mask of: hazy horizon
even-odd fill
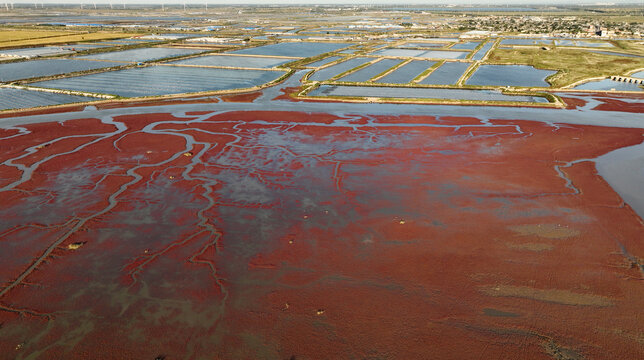
[[[0,3],[29,4],[90,4],[94,3],[106,4],[110,3],[117,4],[199,4],[226,5],[337,5],[390,5],[392,6],[401,5],[446,6],[447,5],[470,6],[477,6],[481,5],[488,6],[523,5],[521,6],[534,5],[602,5],[623,4],[642,5],[644,8],[644,0],[583,1],[565,0],[544,0],[540,1],[530,0],[511,0],[507,1],[481,0],[476,1],[464,0],[452,0],[449,4],[439,1],[430,1],[414,0],[401,2],[382,0],[356,0],[352,1],[342,0],[329,0],[317,1],[295,0],[228,0],[224,1],[220,0],[170,0],[166,1],[154,0],[87,0],[83,1],[79,0],[4,0],[0,0]]]

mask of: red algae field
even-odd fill
[[[243,110],[154,112],[110,115],[14,125],[0,131],[0,359],[617,359],[644,359],[642,260],[644,249],[642,220],[596,171],[594,159],[612,151],[642,143],[643,129],[473,117],[414,115],[367,115],[333,112],[334,104],[317,104],[329,111]],[[606,114],[621,100],[605,101],[594,112]],[[260,96],[227,98],[229,106]],[[626,98],[632,116],[642,108]],[[569,111],[588,102],[580,99]]]

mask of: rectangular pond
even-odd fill
[[[431,50],[424,53],[421,57],[425,58],[440,59],[462,59],[466,58],[469,52],[454,51],[447,51]]]
[[[550,39],[533,39],[513,38],[506,38],[501,41],[501,45],[529,45],[533,46],[544,45],[552,45],[552,40]]]
[[[456,42],[460,40],[457,38],[445,38],[437,37],[433,37],[431,38],[419,38],[414,40],[423,41],[443,42],[449,43],[452,42]]]
[[[104,42],[111,43],[118,43],[128,45],[132,44],[147,43],[152,43],[161,41],[159,39],[145,38],[131,38],[129,39],[123,39],[107,40]]]
[[[615,47],[611,43],[603,41],[588,41],[578,40],[563,39],[554,41],[555,45],[559,46],[582,47],[602,48],[606,48]]]
[[[485,56],[491,49],[493,47],[494,43],[493,41],[490,41],[485,44],[473,55],[471,59],[474,60],[482,60]]]
[[[115,45],[104,44],[90,43],[86,44],[78,44],[64,45],[63,47],[64,49],[68,49],[76,51],[80,51],[92,49],[111,47]]]
[[[383,49],[370,53],[373,55],[385,56],[402,57],[432,58],[433,59],[462,59],[466,58],[469,52],[461,51],[451,51],[429,50],[400,49]]]
[[[471,42],[466,42],[458,43],[454,44],[450,49],[470,50],[474,50],[480,43],[480,41],[469,41]]]
[[[624,57],[643,58],[644,56],[632,54],[619,53],[610,51],[588,50],[590,51],[589,52],[605,55],[617,56]]]
[[[448,44],[443,43],[439,43],[419,42],[408,42],[398,47],[401,48],[441,48],[447,45]]]
[[[0,56],[4,56],[20,58],[29,58],[47,56],[59,55],[66,54],[71,54],[75,52],[70,50],[65,47],[51,46],[46,47],[39,47],[18,49],[0,50]]]
[[[383,59],[379,61],[341,78],[337,81],[360,82],[365,82],[391,68],[399,64],[404,61],[400,59]]]
[[[258,68],[270,68],[293,61],[290,59],[263,57],[241,56],[229,55],[205,55],[203,56],[168,62],[171,64],[207,66],[239,67]]]
[[[383,56],[406,57],[421,57],[427,50],[407,49],[400,49],[388,48],[386,49],[382,49],[372,52],[371,55]]]
[[[308,67],[320,67],[330,63],[341,59],[343,57],[341,56],[331,56],[326,58],[325,58],[306,65]]]
[[[138,48],[129,50],[109,52],[88,55],[77,57],[77,59],[108,60],[113,61],[136,62],[142,62],[162,59],[165,58],[194,54],[202,52],[205,50],[173,48]]]
[[[317,56],[329,52],[338,50],[354,44],[348,43],[335,43],[313,42],[284,42],[282,43],[274,44],[250,48],[242,49],[230,52],[230,53],[254,55],[282,56],[295,57],[301,57],[301,58]]]
[[[602,79],[604,80],[599,80],[587,82],[574,87],[575,90],[603,90],[626,91],[644,91],[638,84],[616,81],[609,79]]]
[[[555,45],[560,46],[576,46],[576,42],[572,40],[564,39],[560,40],[556,40],[554,41]]]
[[[92,101],[98,99],[91,97],[77,96],[47,92],[26,90],[22,89],[6,88],[0,88],[0,110],[11,109],[16,109],[63,104],[71,103]]]
[[[23,79],[57,75],[80,71],[84,71],[124,65],[121,63],[83,60],[61,59],[46,59],[44,60],[37,60],[0,64],[0,82],[8,82]]]
[[[512,101],[534,103],[548,103],[547,99],[541,97],[529,96],[518,96],[504,95],[500,91],[490,90],[441,89],[433,88],[388,87],[353,86],[329,85],[323,85],[309,93],[310,96],[324,96],[357,97],[394,98],[407,99],[448,99],[482,101]]]
[[[606,42],[601,42],[581,41],[576,41],[577,45],[577,46],[584,47],[596,47],[607,48],[614,47],[614,45],[610,43]]]
[[[556,71],[550,70],[545,70],[537,69],[531,66],[525,65],[481,65],[470,78],[466,80],[466,85],[495,86],[539,87],[549,87],[550,85],[544,80],[549,76],[556,73]]]
[[[246,70],[207,68],[167,66],[148,66],[150,67],[135,68],[69,78],[38,82],[31,85],[47,88],[62,89],[117,95],[127,97],[151,96],[244,88],[248,88],[261,85],[279,78],[284,73],[280,71]]]
[[[324,81],[334,77],[344,72],[364,64],[372,60],[373,59],[362,57],[356,57],[340,63],[315,71],[315,73],[311,75],[309,79],[313,81]]]
[[[415,60],[410,62],[395,70],[391,73],[376,81],[376,82],[380,83],[399,84],[403,84],[408,83],[418,76],[437,62],[430,61]]]
[[[470,63],[452,62],[446,62],[436,69],[428,76],[426,78],[419,82],[420,84],[435,85],[453,85],[457,83],[460,78],[465,72],[471,64]]]

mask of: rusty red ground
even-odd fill
[[[641,143],[643,130],[575,125],[553,126],[536,122],[424,116],[341,116],[321,113],[242,111],[146,114],[25,125],[0,132],[0,191],[0,359],[630,359],[643,358],[641,255],[643,222],[597,173],[592,159],[615,149]],[[607,101],[603,107],[620,105]]]

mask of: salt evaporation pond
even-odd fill
[[[630,77],[639,78],[640,78],[644,79],[644,71],[640,71],[635,73],[631,75],[630,76]]]
[[[249,48],[229,52],[232,53],[238,54],[259,55],[280,56],[299,57],[303,58],[308,57],[313,57],[325,53],[338,50],[355,44],[348,43],[333,43],[311,42],[284,42],[281,43]]]
[[[146,43],[150,43],[159,42],[159,40],[158,39],[144,38],[139,38],[135,39],[125,39],[107,40],[103,42],[110,43],[129,44]]]
[[[348,60],[317,71],[308,78],[313,81],[322,81],[327,80],[331,78],[344,72],[364,64],[373,59],[361,57],[357,57]]]
[[[0,110],[11,109],[31,108],[32,107],[55,105],[80,102],[84,102],[96,100],[96,98],[55,93],[38,91],[32,91],[23,89],[7,88],[0,88]]]
[[[425,50],[403,49],[393,49],[387,48],[389,49],[382,49],[371,53],[372,55],[383,56],[408,57],[420,57],[427,51]]]
[[[316,61],[305,66],[310,67],[320,67],[330,63],[341,59],[343,57],[339,56],[331,56],[324,59]]]
[[[644,57],[644,56],[637,55],[633,54],[628,54],[620,53],[609,51],[605,51],[589,50],[589,52],[601,54],[606,55],[616,56],[625,57],[629,57],[640,58]]]
[[[64,45],[63,48],[68,49],[72,49],[76,51],[88,50],[91,49],[100,48],[104,48],[114,46],[109,44],[104,44],[92,43],[86,44],[81,44]]]
[[[576,46],[576,45],[575,41],[571,40],[567,40],[566,39],[562,40],[556,40],[554,41],[555,45],[560,46]]]
[[[446,42],[456,42],[460,40],[457,38],[443,38],[435,37],[433,38],[420,38],[416,40],[420,40],[425,41]]]
[[[548,39],[524,39],[506,38],[501,41],[501,45],[552,45],[552,40]]]
[[[462,59],[466,58],[469,53],[470,52],[448,51],[439,51],[435,50],[437,51],[428,51],[421,57],[440,59]]]
[[[68,47],[58,46],[49,46],[45,47],[41,47],[27,48],[18,49],[0,50],[0,56],[5,56],[23,58],[29,58],[47,56],[59,55],[66,54],[71,54],[75,52],[70,50],[69,51]]]
[[[609,79],[605,79],[601,80],[598,80],[585,83],[579,85],[573,88],[576,90],[604,90],[627,91],[644,91],[638,84],[616,81]]]
[[[96,54],[93,54],[77,57],[77,59],[108,60],[114,61],[135,62],[142,62],[172,57],[195,54],[204,52],[204,50],[172,48],[139,48],[129,50],[109,52]]]
[[[480,43],[481,42],[475,41],[471,42],[467,42],[454,44],[451,48],[452,49],[468,50],[472,50],[476,48]]]
[[[398,47],[401,48],[440,48],[445,46],[448,44],[442,43],[432,43],[412,42],[408,42]]]
[[[290,59],[263,57],[241,56],[229,55],[207,55],[203,56],[168,62],[171,64],[207,66],[239,67],[258,68],[270,68],[293,61]]]
[[[376,82],[380,83],[399,84],[403,84],[408,83],[418,76],[437,62],[431,61],[427,61],[419,60],[417,61],[413,61],[402,66],[391,73],[376,81]]]
[[[44,60],[37,60],[0,64],[0,82],[6,82],[37,77],[58,75],[72,72],[85,71],[118,66],[122,66],[123,63],[98,61],[63,59],[48,59]]]
[[[96,44],[110,46],[123,46],[127,45],[136,44],[136,42],[119,40],[102,40],[104,41],[92,42],[92,44]],[[148,39],[148,43],[151,43],[158,42],[161,40]]]
[[[464,59],[470,52],[453,51],[425,50],[401,49],[383,49],[371,53],[374,55],[386,56],[405,57],[429,58],[438,59]]]
[[[110,94],[128,97],[152,96],[173,94],[248,88],[261,85],[279,78],[285,72],[277,71],[247,70],[166,66],[150,66],[82,76],[39,82],[31,85],[47,88],[63,89],[96,93]]]
[[[472,64],[468,63],[454,62],[447,62],[442,65],[436,69],[428,76],[426,78],[419,82],[420,84],[435,85],[451,85],[455,84],[469,67]]]
[[[580,40],[562,39],[554,40],[555,45],[559,46],[578,47],[591,47],[595,48],[599,47],[606,48],[611,47],[615,47],[611,43],[603,41],[586,41]]]
[[[394,66],[399,64],[404,60],[396,59],[384,59],[375,63],[343,77],[339,79],[339,81],[358,82],[365,82],[369,80],[375,76],[380,74]]]
[[[494,43],[495,42],[490,41],[482,46],[472,57],[472,60],[482,60],[488,52],[493,47]]]
[[[435,88],[386,87],[356,86],[328,85],[322,85],[308,94],[312,96],[363,97],[394,98],[409,99],[407,98],[429,99],[451,99],[464,100],[487,101],[511,101],[537,103],[548,103],[547,99],[540,97],[519,95],[519,96],[504,95],[500,91],[490,90],[439,89]]]
[[[549,87],[550,85],[545,81],[546,77],[556,73],[556,71],[536,69],[534,67],[525,65],[481,65],[466,82],[467,85],[494,86],[540,87]]]
[[[577,46],[584,47],[603,47],[607,48],[610,47],[614,47],[611,43],[605,42],[597,42],[581,41],[577,41],[576,40]]]

